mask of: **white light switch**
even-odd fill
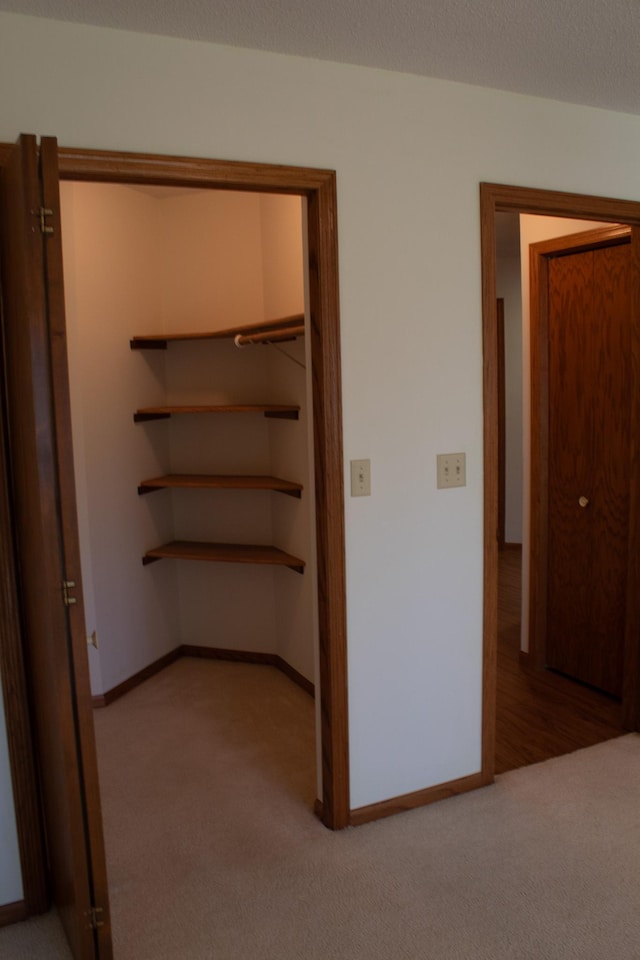
[[[351,497],[362,496],[370,496],[371,492],[370,459],[363,460],[354,460],[350,461],[351,471]]]
[[[452,454],[443,454],[437,455],[437,487],[442,488],[466,486],[466,457],[465,453],[454,453]]]

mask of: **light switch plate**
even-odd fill
[[[466,453],[453,453],[451,454],[443,454],[437,455],[437,488],[445,488],[466,486]]]
[[[370,460],[367,459],[363,460],[350,460],[351,474],[351,497],[364,496],[370,496],[371,492],[371,483]]]

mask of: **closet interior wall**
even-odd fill
[[[173,342],[166,351],[132,351],[128,343],[133,335],[212,331],[305,312],[302,199],[237,192],[63,182],[61,190],[72,417],[83,579],[88,634],[96,633],[98,648],[90,647],[92,693],[103,694],[182,644],[276,654],[313,682],[317,627],[310,386],[303,368],[270,346],[235,347],[233,340]],[[173,539],[271,543],[307,561],[303,576],[284,568],[165,560],[145,567],[140,560],[146,550]],[[141,480],[168,473],[270,474],[303,483],[302,499],[261,491],[164,490],[138,496]],[[258,414],[184,415],[135,425],[132,413],[141,406],[223,402],[300,404],[299,421],[269,420]],[[282,346],[301,363],[305,363],[305,338]]]

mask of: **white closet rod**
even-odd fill
[[[246,345],[260,343],[272,343],[295,339],[300,336],[304,335],[304,325],[295,326],[247,334],[237,334],[233,341],[238,348]]]

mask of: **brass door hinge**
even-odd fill
[[[44,234],[53,234],[54,230],[53,226],[47,225],[45,219],[45,218],[49,216],[53,216],[53,210],[49,208],[41,207],[39,211],[40,225],[41,232]]]
[[[89,911],[85,912],[85,916],[89,918],[88,928],[94,930],[104,926],[104,921],[98,918],[98,915],[103,914],[104,912],[103,908],[96,907],[92,907]]]
[[[71,596],[69,591],[76,587],[76,582],[72,580],[66,580],[62,582],[62,587],[63,601],[65,606],[69,606],[73,605],[77,603],[77,598]]]

